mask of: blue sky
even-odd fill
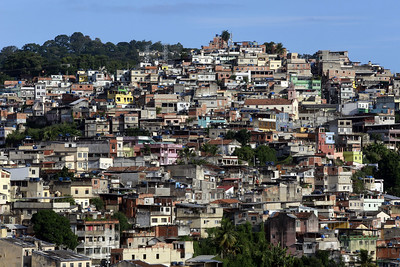
[[[42,44],[60,34],[70,35],[74,32],[80,32],[93,38],[99,37],[103,42],[110,41],[116,43],[121,41],[140,40],[162,41],[164,43],[181,43],[186,47],[198,47],[208,44],[214,35],[226,29],[232,32],[234,41],[257,41],[261,43],[268,41],[281,42],[292,52],[307,53],[311,54],[319,50],[348,50],[351,60],[366,63],[370,60],[400,73],[400,53],[394,52],[399,49],[400,38],[398,34],[400,27],[399,9],[400,1],[394,0],[375,1],[365,0],[339,0],[333,1],[309,0],[283,0],[279,1],[261,0],[232,1],[222,0],[206,0],[202,1],[192,0],[106,0],[1,0],[0,5],[0,48],[10,45],[22,46],[27,43],[35,43]]]

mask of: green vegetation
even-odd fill
[[[181,150],[178,153],[179,158],[177,162],[177,164],[184,165],[190,164],[190,163],[194,158],[196,155],[196,154],[193,150],[186,146]]]
[[[71,179],[72,180],[74,179],[75,175],[75,173],[70,171],[65,165],[60,171],[51,176],[52,179],[58,179],[60,177],[66,178],[67,177]]]
[[[214,156],[218,153],[219,149],[217,145],[210,145],[209,143],[205,143],[201,146],[200,151],[201,151],[207,154],[207,155]]]
[[[373,171],[373,174],[376,179],[383,179],[386,190],[390,193],[396,195],[400,195],[400,156],[398,152],[387,148],[382,144],[378,143],[374,143],[364,148],[363,151],[365,158],[364,158],[366,163],[378,163],[379,169]]]
[[[197,157],[197,152],[196,154],[195,150],[189,148],[189,147],[185,147],[177,153],[179,157],[176,163],[176,164],[181,165],[186,165],[190,164],[197,165],[205,165],[210,163],[206,160],[202,158]]]
[[[226,134],[224,139],[232,140],[236,140],[244,146],[248,144],[250,140],[251,136],[251,132],[246,129],[241,129],[243,130],[236,131],[238,132],[229,130]]]
[[[228,30],[223,30],[225,31],[222,31],[221,37],[223,41],[228,42],[230,38],[230,34]]]
[[[59,246],[66,247],[70,249],[75,249],[78,244],[77,236],[71,231],[70,224],[67,218],[59,215],[52,210],[41,210],[32,216],[33,230],[36,237],[45,241],[53,243]]]
[[[365,185],[362,179],[360,178],[364,178],[367,176],[373,176],[374,173],[373,168],[374,167],[368,166],[367,166],[362,169],[356,172],[352,175],[353,189],[354,193],[359,193],[357,194],[365,193]]]
[[[104,66],[109,72],[114,72],[118,69],[124,69],[136,66],[139,61],[139,51],[144,51],[146,50],[162,52],[164,48],[162,42],[140,41],[120,42],[116,44],[109,42],[104,43],[98,38],[94,39],[80,32],[76,32],[71,35],[58,35],[52,40],[48,40],[42,45],[31,43],[26,44],[20,49],[14,46],[8,46],[3,48],[0,52],[0,84],[12,77],[16,79],[29,78],[40,75],[44,76],[59,73],[63,74],[74,73],[80,69],[98,69]],[[183,48],[182,44],[178,43],[167,46],[170,58],[180,58],[182,53],[191,50]]]
[[[359,255],[359,259],[358,263],[359,263],[361,267],[373,267],[377,265],[373,263],[373,259],[369,254],[368,250],[361,249]]]
[[[263,226],[261,224],[260,230],[254,230],[249,222],[243,225],[234,226],[229,219],[225,218],[221,222],[221,227],[210,229],[208,231],[208,238],[194,241],[194,256],[201,255],[216,255],[215,259],[223,261],[224,266],[228,267],[258,266],[274,267],[295,266],[309,267],[318,266],[324,267],[345,266],[340,262],[338,263],[330,258],[330,251],[317,251],[316,255],[312,257],[307,257],[297,258],[289,254],[287,249],[275,246],[267,241]]]
[[[120,228],[120,232],[122,233],[123,231],[128,230],[132,228],[132,226],[133,225],[129,224],[128,219],[125,214],[121,212],[117,212],[111,217],[114,219],[118,219]]]
[[[225,266],[294,266],[295,258],[287,253],[286,249],[274,246],[266,241],[265,234],[262,226],[260,231],[253,231],[251,226],[249,223],[234,227],[229,219],[224,218],[221,223],[221,227],[208,230],[209,238],[201,240],[194,246],[196,255],[207,254],[219,255],[223,261]]]
[[[247,161],[250,165],[254,165],[254,163],[257,165],[261,166],[265,166],[266,162],[271,162],[276,163],[277,161],[276,151],[268,146],[264,145],[260,145],[255,149],[250,148],[252,147],[246,146],[245,146],[241,148],[236,148],[234,152],[234,155],[238,156],[239,159]]]
[[[81,132],[76,127],[75,123],[63,123],[44,127],[45,128],[35,128],[29,127],[23,132],[15,131],[7,136],[6,141],[6,146],[10,147],[14,147],[20,145],[23,140],[28,137],[36,141],[53,141],[62,136],[80,136]]]
[[[104,210],[104,203],[102,199],[98,197],[96,198],[94,198],[90,199],[90,204],[95,206],[97,211],[101,211]]]
[[[271,41],[272,42],[265,42],[264,44],[266,47],[266,53],[271,54],[276,54],[281,55],[285,53],[286,49],[283,45],[282,43],[275,43]]]
[[[6,140],[6,146],[9,147],[15,147],[21,144],[22,140],[24,140],[26,136],[24,133],[17,130],[7,135]]]

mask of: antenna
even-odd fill
[[[145,63],[149,63],[150,61],[150,46],[149,44],[145,46],[145,53],[144,51],[145,60],[144,58]]]
[[[228,41],[228,50],[229,48],[228,52],[230,49],[233,45],[233,35],[231,31],[230,36],[230,37]]]
[[[163,60],[166,62],[164,63],[168,63],[168,51],[169,53],[168,48],[168,44],[164,44],[163,47]]]

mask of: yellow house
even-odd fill
[[[353,162],[362,164],[363,162],[363,155],[362,151],[345,151],[344,150],[343,155],[345,162]]]
[[[348,229],[348,231],[344,230],[345,234],[340,234],[339,239],[342,247],[346,248],[347,251],[355,253],[361,250],[367,250],[369,254],[375,262],[376,258],[376,245],[378,238],[377,234],[370,230],[366,227],[364,225],[360,225],[357,229]]]
[[[276,70],[282,67],[282,62],[283,61],[279,60],[270,59],[268,63],[269,68],[272,70]]]
[[[275,131],[276,129],[276,118],[275,114],[271,114],[270,117],[271,118],[259,118],[258,120],[258,124],[259,130],[264,131]]]
[[[6,171],[7,170],[0,169],[0,203],[4,201],[4,203],[8,201],[10,201],[10,196],[11,189],[10,176],[11,176],[10,172]]]
[[[133,104],[134,100],[134,98],[131,92],[124,88],[118,88],[117,90],[113,90],[108,92],[107,94],[107,98],[110,100],[112,100],[116,103],[114,104],[120,105]]]
[[[170,266],[172,262],[184,262],[189,259],[193,257],[194,250],[192,241],[174,241],[173,243],[169,243],[159,242],[155,244],[150,246],[133,248],[115,249],[111,249],[111,264],[116,263],[120,261],[127,260],[140,260],[144,261],[149,264],[163,264],[167,266]]]
[[[83,181],[55,181],[53,186],[53,190],[56,192],[57,196],[72,196],[77,204],[82,206],[83,208],[87,208],[90,204],[90,199],[94,197],[93,192],[92,184],[91,181],[87,181],[81,180]]]

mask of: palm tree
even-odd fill
[[[180,159],[179,163],[181,164],[185,164],[185,165],[189,163],[195,156],[195,152],[188,147],[185,147],[185,148],[179,151],[178,154],[178,155]]]
[[[372,267],[377,265],[373,263],[373,260],[371,256],[369,255],[368,250],[361,249],[359,254],[359,258],[358,263],[361,264],[361,267]]]
[[[284,267],[293,266],[295,258],[289,254],[288,255],[287,248],[281,248],[280,245],[274,246],[276,245],[270,244],[268,252],[267,261],[269,261],[269,265],[267,266],[271,266]]]
[[[201,146],[200,150],[208,155],[215,156],[217,153],[219,149],[218,150],[218,146],[214,145],[210,145],[209,143],[205,143]]]
[[[286,49],[283,45],[282,43],[277,43],[275,46],[275,53],[279,55],[281,55],[285,53]]]
[[[265,42],[264,44],[266,47],[266,53],[271,54],[273,54],[275,49],[275,43],[271,41],[272,42]]]
[[[209,234],[210,234],[212,239],[216,245],[218,250],[221,254],[221,257],[224,258],[229,255],[235,255],[237,251],[236,242],[237,244],[237,234],[234,226],[229,219],[225,218],[223,218],[221,222],[221,227],[218,228],[214,230],[216,231],[210,231]]]

